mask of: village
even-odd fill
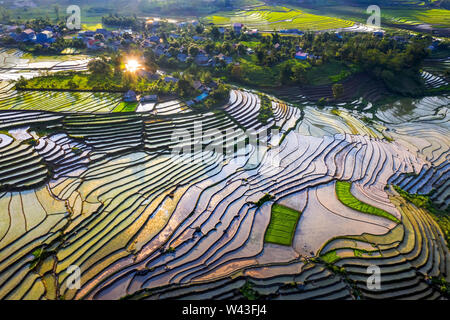
[[[166,21],[152,20],[147,20],[142,30],[134,30],[130,28],[104,28],[93,30],[78,30],[74,32],[60,25],[51,24],[34,28],[28,25],[0,25],[0,41],[6,46],[15,47],[38,54],[40,51],[51,52],[62,55],[84,53],[96,56],[109,52],[117,52],[129,49],[151,50],[154,54],[154,58],[160,65],[172,67],[181,67],[194,64],[200,67],[212,68],[233,65],[239,66],[239,62],[235,61],[234,56],[255,54],[254,49],[239,44],[239,36],[244,35],[244,39],[249,40],[260,35],[257,29],[247,30],[242,23],[234,23],[229,28],[221,27],[211,27],[207,33],[205,28],[197,21],[170,23]],[[152,82],[162,79],[165,83],[177,83],[179,79],[161,70],[148,71],[144,66],[145,62],[135,62],[133,73]],[[217,82],[211,80],[204,84],[199,80],[193,80],[193,89],[201,94],[185,102],[189,107],[206,99],[211,91],[217,88]],[[157,94],[143,95],[141,96],[131,89],[124,94],[124,102],[145,104],[157,102],[159,98]],[[229,47],[216,46],[212,49],[210,43],[231,34],[230,40],[236,41]],[[298,47],[294,59],[304,60],[315,57],[304,52]],[[280,33],[291,33],[302,34],[300,30],[285,30]],[[273,46],[277,51],[282,46],[278,43]],[[44,51],[55,48],[56,50]],[[144,106],[142,110],[147,110]]]
[[[42,19],[33,21],[20,25],[0,25],[0,42],[2,46],[15,48],[34,54],[71,55],[83,53],[98,59],[111,61],[111,55],[123,56],[127,61],[122,60],[123,68],[148,83],[159,83],[158,88],[166,84],[174,88],[182,76],[189,84],[183,83],[182,96],[188,106],[202,104],[218,86],[222,82],[233,82],[253,86],[270,86],[276,83],[302,85],[312,82],[309,73],[322,73],[326,82],[328,78],[340,80],[354,71],[347,67],[348,63],[339,63],[337,72],[334,53],[325,46],[330,43],[331,48],[344,45],[359,33],[334,31],[330,32],[310,32],[297,29],[284,29],[270,33],[248,28],[243,23],[233,23],[227,27],[201,23],[197,20],[187,21],[170,21],[157,18],[137,19],[126,17],[111,16],[104,18],[104,27],[93,30],[68,30],[63,23],[53,24]],[[145,104],[159,101],[159,89],[137,93],[135,87],[124,88],[124,102]],[[405,46],[416,40],[416,35],[409,33],[392,34],[386,37],[384,30],[376,30],[371,33],[362,35],[368,39],[372,36],[381,39],[387,38],[391,43]],[[432,38],[428,47],[431,52],[440,45],[440,40]],[[337,83],[333,91],[336,99],[342,90]],[[261,69],[272,72],[272,76],[260,77]],[[280,71],[273,71],[276,65],[280,65]],[[130,51],[135,55],[129,59]],[[191,77],[185,78],[189,72]],[[334,75],[328,72],[339,73]]]

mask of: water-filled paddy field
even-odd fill
[[[0,85],[0,299],[86,299],[243,298],[241,288],[250,285],[259,295],[273,299],[341,298],[355,299],[355,289],[348,285],[350,280],[364,298],[442,298],[442,292],[423,278],[422,274],[431,277],[449,277],[449,252],[445,234],[427,208],[414,206],[397,192],[393,184],[412,194],[427,194],[444,211],[449,205],[450,97],[446,94],[417,98],[401,98],[378,106],[362,99],[320,106],[299,93],[295,105],[271,96],[273,117],[264,124],[258,120],[261,103],[260,93],[240,88],[231,89],[228,103],[213,112],[197,112],[178,99],[149,105],[125,105],[119,93],[16,91],[12,82],[1,80]],[[366,288],[366,267],[373,264],[380,266],[386,286],[375,292]],[[81,269],[81,288],[74,290],[67,283],[69,265]],[[423,76],[431,87],[444,85],[429,68]],[[28,70],[14,70],[11,74],[31,73],[28,63]],[[2,65],[14,69],[8,63],[18,60],[7,58]],[[259,134],[259,139],[250,139],[249,132]]]
[[[319,108],[312,103],[295,106],[276,99],[272,103],[274,117],[264,126],[257,119],[261,99],[254,92],[236,89],[231,92],[229,102],[220,113],[199,113],[188,110],[179,118],[177,101],[154,106],[161,112],[109,113],[116,101],[109,95],[54,96],[51,108],[32,108],[40,101],[50,101],[51,97],[14,94],[3,99],[0,117],[0,297],[14,299],[34,298],[49,299],[164,298],[239,298],[242,294],[238,289],[248,283],[260,294],[280,299],[324,298],[353,298],[353,293],[345,283],[353,279],[366,298],[440,298],[441,293],[416,275],[416,270],[434,277],[448,274],[448,250],[443,233],[428,212],[405,201],[390,185],[395,184],[412,193],[436,190],[433,198],[448,207],[449,96],[397,101],[369,114],[343,106]],[[274,124],[280,132],[269,136],[262,146],[245,145],[224,156],[211,147],[219,143],[229,147],[246,140],[244,129],[262,133]],[[365,266],[376,262],[391,285],[376,293],[365,290]],[[67,287],[67,267],[77,265],[82,271],[81,288],[75,291]],[[370,209],[350,205],[337,194],[337,180],[352,183],[347,193]],[[201,145],[192,154],[173,153],[181,143],[172,139],[175,130],[185,130],[183,145]],[[80,109],[58,107],[58,101],[73,99]],[[347,271],[345,278],[327,267],[326,260]],[[205,139],[198,141],[194,134],[201,122]],[[225,136],[218,136],[207,130],[214,128],[230,132]],[[105,109],[82,109],[81,105],[103,105]],[[287,237],[280,239],[277,230],[285,230]],[[364,122],[365,117],[373,116],[372,124]],[[5,108],[5,101],[11,101],[11,108]]]

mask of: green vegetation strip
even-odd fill
[[[115,112],[133,112],[136,110],[138,103],[136,102],[120,102],[117,107],[112,111]]]
[[[236,22],[240,22],[251,28],[257,27],[262,30],[275,30],[295,28],[299,28],[303,30],[325,30],[329,29],[350,27],[354,24],[352,21],[344,20],[336,18],[311,14],[301,10],[280,6],[258,6],[260,7],[250,9],[218,12],[208,16],[203,19],[205,23],[211,23],[224,26]]]
[[[450,220],[449,216],[450,212],[450,206],[445,210],[440,209],[431,201],[430,196],[433,194],[424,195],[412,194],[405,191],[399,187],[394,185],[394,189],[406,200],[412,203],[417,207],[427,210],[433,218],[438,224],[444,234],[447,243],[447,247],[450,248]]]
[[[321,260],[325,262],[326,263],[332,264],[339,260],[341,258],[337,255],[336,250],[332,250],[321,256],[320,255]]]
[[[265,235],[265,242],[272,243],[289,246],[292,244],[293,239],[297,224],[299,219],[301,215],[301,212],[292,209],[275,203],[272,207],[271,215],[271,219]]]
[[[389,213],[381,209],[374,207],[359,200],[351,194],[351,189],[352,183],[344,181],[336,181],[336,193],[339,200],[342,203],[346,206],[360,212],[374,215],[383,217],[400,224],[400,220],[395,217]]]
[[[274,117],[273,111],[272,108],[272,101],[266,96],[261,94],[259,95],[261,103],[261,104],[258,116],[257,117],[260,122],[265,125],[268,121],[269,119]]]

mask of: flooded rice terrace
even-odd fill
[[[262,98],[255,92],[237,88],[231,90],[228,103],[215,112],[199,112],[189,108],[180,100],[167,101],[140,108],[137,112],[112,113],[123,99],[121,94],[81,92],[17,92],[10,81],[22,76],[35,76],[42,70],[84,70],[89,57],[75,56],[66,61],[39,61],[26,58],[18,52],[4,49],[1,54],[0,115],[0,299],[82,299],[243,298],[240,289],[249,281],[262,294],[288,299],[353,297],[345,281],[361,281],[366,273],[366,266],[375,262],[390,279],[388,290],[362,292],[368,298],[422,297],[439,298],[441,294],[435,287],[424,281],[416,270],[438,277],[449,274],[449,254],[442,231],[426,211],[405,201],[393,188],[394,184],[411,193],[428,194],[433,190],[432,199],[443,207],[449,206],[450,97],[446,95],[400,100],[375,108],[360,100],[318,108],[315,103],[304,101],[295,106],[275,98],[271,102],[273,117],[263,124],[258,118]],[[70,265],[81,269],[81,286],[75,289],[67,282]],[[261,144],[248,144],[247,131],[261,133]],[[350,271],[344,276],[326,267],[331,262]],[[187,133],[181,142],[172,140],[172,133],[180,128]],[[176,153],[180,145],[200,146],[187,153]],[[230,148],[231,153],[217,153],[216,145]],[[194,136],[200,123],[205,140]],[[209,129],[232,133],[226,136],[215,135]],[[300,283],[303,290],[297,290],[286,283]],[[275,134],[262,135],[274,128],[279,128]]]
[[[21,77],[30,78],[38,76],[45,72],[72,71],[80,71],[87,70],[87,65],[91,58],[85,55],[48,56],[33,56],[16,49],[12,49],[0,48],[0,80],[3,81],[17,80]]]

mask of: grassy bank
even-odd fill
[[[449,238],[450,230],[450,220],[449,216],[450,212],[450,208],[443,210],[439,209],[439,207],[430,200],[430,195],[425,195],[411,194],[405,191],[397,186],[393,186],[394,188],[403,198],[412,203],[417,207],[427,210],[433,218],[438,224],[442,230],[444,234],[446,239],[447,245],[450,249],[450,236]]]
[[[341,203],[350,208],[358,211],[363,213],[370,214],[386,218],[397,223],[401,221],[389,213],[379,208],[374,207],[371,205],[363,202],[358,199],[351,193],[351,189],[352,183],[345,181],[336,181],[336,191],[337,197]]]

